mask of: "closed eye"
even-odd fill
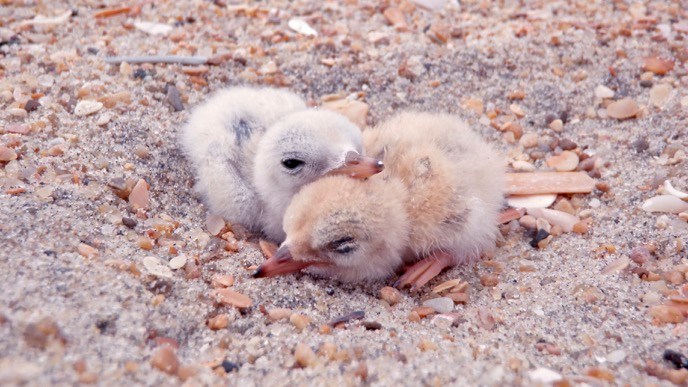
[[[351,252],[357,249],[357,246],[353,237],[350,236],[346,236],[333,241],[328,244],[328,248],[340,254],[346,254]]]

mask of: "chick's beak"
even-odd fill
[[[295,261],[292,256],[287,246],[283,245],[275,252],[273,256],[260,265],[257,270],[253,274],[253,278],[264,278],[287,274],[299,271],[313,264],[312,262]]]
[[[383,162],[375,158],[363,156],[356,152],[351,151],[346,154],[344,165],[330,171],[330,174],[341,174],[358,179],[364,179],[381,172],[384,168]]]

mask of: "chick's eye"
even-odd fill
[[[333,241],[329,243],[328,247],[332,250],[340,254],[346,254],[356,250],[357,247],[354,241],[354,237],[346,236]]]
[[[287,159],[282,161],[282,165],[286,168],[292,170],[304,164],[304,161],[297,159]]]

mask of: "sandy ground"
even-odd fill
[[[529,2],[425,1],[441,5],[432,11],[405,1],[294,1],[255,2],[246,7],[199,0],[146,2],[113,16],[97,18],[95,13],[122,6],[115,1],[0,2],[0,144],[10,148],[18,159],[0,162],[0,384],[182,384],[180,378],[151,366],[151,357],[166,344],[176,348],[189,385],[217,384],[248,385],[421,385],[530,385],[548,374],[576,383],[648,385],[670,383],[647,374],[645,367],[649,360],[671,369],[661,358],[666,348],[688,353],[685,324],[659,324],[647,310],[679,292],[685,280],[688,224],[675,215],[648,214],[639,208],[668,176],[677,188],[688,189],[685,154],[688,143],[687,6],[685,2]],[[386,282],[349,285],[303,275],[252,281],[249,268],[264,260],[254,237],[242,242],[238,253],[223,251],[221,240],[205,233],[206,210],[192,194],[193,177],[177,143],[176,134],[195,104],[220,87],[239,84],[285,85],[317,105],[327,93],[355,94],[371,108],[366,122],[371,125],[404,108],[451,112],[464,118],[511,159],[528,159],[539,169],[546,169],[543,159],[562,150],[553,141],[572,140],[580,152],[598,158],[592,174],[611,189],[567,198],[579,214],[593,218],[587,234],[564,233],[539,250],[530,246],[531,235],[515,222],[503,229],[504,238],[490,262],[450,269],[430,284],[460,277],[469,283],[469,302],[455,305],[454,315],[416,320],[408,316],[430,293],[430,285],[417,295],[404,290],[401,302],[391,307],[377,296]],[[106,65],[108,55],[195,55],[220,58],[215,66]],[[217,274],[235,276],[234,290],[252,298],[254,306],[241,311],[212,301],[210,279]],[[116,179],[143,179],[150,184],[150,206],[138,213],[110,187],[123,184]],[[612,99],[631,98],[641,107],[637,118],[622,121],[606,117],[607,100],[594,97],[599,84],[615,91]],[[143,265],[143,257],[154,256],[166,262],[181,252],[190,262],[170,278],[156,278]],[[606,276],[601,271],[643,245],[655,251],[644,266],[654,281],[641,280],[636,261]],[[496,130],[490,123],[514,122],[539,137],[540,145],[525,150],[511,132]],[[313,320],[302,332],[287,320],[272,322],[260,311],[286,307]],[[321,325],[358,309],[383,327],[373,332],[356,320],[329,332]],[[336,347],[332,359],[319,353],[311,366],[298,367],[292,353],[299,342],[320,353]],[[673,58],[676,66],[664,76],[643,71],[643,57]],[[302,18],[320,34],[316,37],[300,35],[286,25],[293,16]],[[143,20],[173,26],[166,35],[153,35],[134,26]],[[92,115],[76,115],[78,102],[100,99],[106,105]],[[658,83],[671,86],[668,100],[653,105],[649,93]],[[394,29],[382,13],[390,6],[399,10],[407,25]],[[211,331],[205,321],[221,313],[229,316],[228,328]],[[177,112],[168,96],[170,87],[178,90],[185,109]],[[228,375],[216,367],[222,359],[237,365]],[[138,246],[142,235],[156,242],[149,252]],[[564,124],[561,131],[550,130],[548,122],[560,116]],[[50,25],[41,25],[36,15],[59,17]],[[188,275],[194,259],[202,276]],[[499,279],[495,287],[483,280],[491,273]]]

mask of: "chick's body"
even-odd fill
[[[397,285],[421,286],[446,267],[476,260],[481,253],[493,246],[497,233],[497,220],[503,197],[504,161],[494,150],[460,120],[452,115],[408,112],[400,114],[364,133],[364,145],[368,154],[384,161],[385,171],[364,181],[356,181],[333,177],[317,181],[305,187],[294,198],[285,215],[284,226],[287,236],[278,258],[269,263],[260,274],[268,277],[271,266],[286,261],[285,257],[308,263],[313,271],[347,281],[357,281],[387,277],[404,263],[416,263],[401,278]]]

